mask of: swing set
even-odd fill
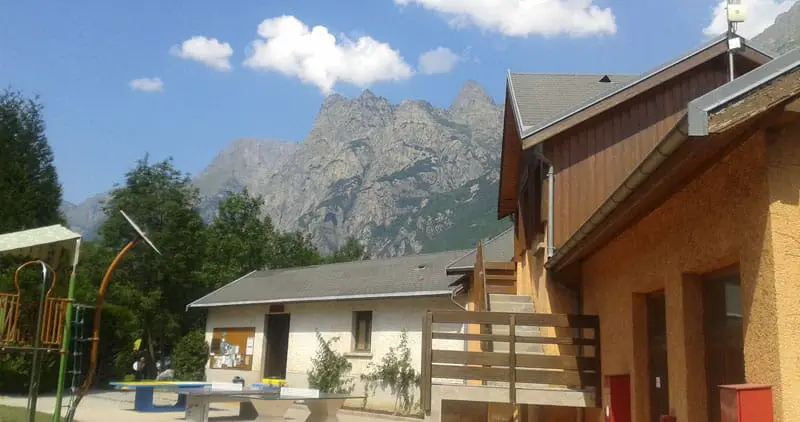
[[[75,281],[80,249],[81,235],[59,225],[55,225],[0,235],[0,255],[24,256],[34,258],[20,265],[14,273],[14,290],[10,292],[0,292],[0,354],[11,353],[33,353],[27,407],[27,422],[34,422],[38,395],[42,354],[60,354],[59,373],[53,421],[59,422],[61,418],[64,387],[70,355],[72,355],[72,385],[66,420],[71,421],[82,398],[88,391],[96,368],[102,307],[106,290],[112,274],[124,255],[143,239],[156,253],[161,254],[145,234],[124,212],[119,211],[136,233],[136,237],[125,245],[108,267],[99,289],[95,306],[74,303]],[[19,281],[23,270],[39,265],[42,275],[38,303],[34,305],[23,292]],[[67,297],[56,297],[58,264],[70,258],[72,265],[68,287]],[[81,342],[91,342],[88,371],[82,381],[81,358]],[[94,307],[93,329],[91,337],[83,336],[84,313]],[[30,326],[35,315],[35,329]],[[72,337],[73,343],[72,350],[69,343]]]

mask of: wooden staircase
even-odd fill
[[[484,265],[487,292],[489,295],[496,294],[514,295],[517,293],[516,284],[516,263],[512,262],[485,262]]]

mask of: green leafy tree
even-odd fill
[[[273,245],[272,255],[270,256],[268,264],[269,268],[285,268],[298,267],[321,264],[323,261],[317,249],[312,243],[310,235],[304,235],[298,232],[290,232],[278,234]]]
[[[62,199],[62,192],[53,162],[53,155],[45,134],[45,126],[42,114],[43,108],[37,99],[25,98],[19,91],[5,90],[0,95],[0,233],[27,229],[64,222],[59,210]]]
[[[173,352],[172,360],[175,373],[175,379],[185,381],[205,381],[205,366],[209,358],[209,346],[205,339],[205,334],[199,330],[193,330],[180,339],[176,345]]]
[[[208,280],[208,285],[217,288],[250,271],[263,268],[269,264],[273,255],[274,242],[277,238],[271,219],[267,216],[262,216],[263,196],[252,196],[246,189],[238,193],[229,193],[229,197],[220,203],[217,214],[207,230],[208,240],[204,272]]]
[[[308,383],[310,388],[317,389],[325,393],[349,393],[353,391],[352,380],[348,375],[353,366],[344,356],[333,349],[332,345],[339,341],[339,337],[334,337],[329,340],[325,340],[318,330],[316,334],[318,342],[318,347],[316,355],[312,360],[312,368],[308,373]]]
[[[198,192],[191,184],[189,178],[174,168],[170,159],[151,164],[145,156],[126,176],[125,184],[116,188],[103,208],[109,218],[99,231],[104,247],[117,250],[136,235],[118,211],[123,210],[141,226],[164,255],[159,256],[143,244],[130,252],[115,272],[108,296],[110,301],[130,309],[136,314],[150,358],[149,368],[153,371],[157,348],[163,354],[184,333],[201,323],[202,314],[185,312],[185,303],[206,293],[201,274],[205,252],[205,225],[196,210],[199,200]]]
[[[331,263],[359,261],[369,258],[365,247],[358,239],[353,236],[349,236],[346,240],[345,244],[343,245],[328,257],[327,257],[326,262]]]

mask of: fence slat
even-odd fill
[[[433,350],[432,357],[432,363],[458,364],[467,365],[509,366],[509,357],[506,353],[484,352],[453,351],[447,350]]]
[[[587,315],[582,315],[519,313],[469,311],[433,310],[433,323],[463,323],[507,325],[509,320],[510,315],[515,315],[517,326],[532,326],[562,328],[594,328],[596,325],[595,316]]]
[[[505,368],[481,367],[456,366],[438,365],[434,364],[431,368],[431,378],[455,379],[462,380],[473,380],[490,381],[509,382],[509,371]]]

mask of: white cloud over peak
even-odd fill
[[[220,71],[230,71],[232,67],[229,60],[234,52],[229,43],[221,43],[219,40],[202,36],[194,36],[187,40],[183,41],[181,45],[174,45],[170,50],[172,54],[178,57],[203,63],[215,70]]]
[[[426,9],[440,13],[448,18],[450,25],[457,27],[472,25],[481,29],[515,37],[525,37],[533,35],[550,37],[565,34],[572,37],[582,37],[616,33],[615,16],[610,8],[602,8],[594,4],[593,0],[394,0],[395,4],[402,6],[416,4]]]
[[[421,73],[429,75],[448,73],[452,71],[458,62],[462,60],[461,56],[460,56],[449,49],[441,46],[437,48],[426,52],[420,55],[418,62],[418,68]]]
[[[746,8],[747,16],[745,22],[739,23],[736,32],[740,35],[746,38],[751,38],[759,34],[765,29],[774,23],[777,16],[782,13],[790,9],[796,0],[743,0],[742,3]],[[714,7],[709,25],[703,29],[703,33],[708,36],[715,36],[723,33],[727,31],[727,9],[726,11],[727,0],[721,0]]]
[[[405,80],[412,76],[413,70],[404,60],[401,55],[388,44],[380,42],[366,35],[359,37],[354,41],[341,34],[339,40],[323,26],[316,26],[311,29],[296,17],[288,15],[264,20],[258,27],[258,34],[261,38],[252,42],[243,65],[255,70],[274,71],[288,76],[295,77],[303,82],[317,86],[324,95],[330,93],[335,85],[340,82],[364,88],[376,82]]]
[[[132,90],[146,92],[150,93],[159,92],[163,92],[163,81],[158,77],[153,78],[141,78],[132,80],[129,82],[129,86]]]

